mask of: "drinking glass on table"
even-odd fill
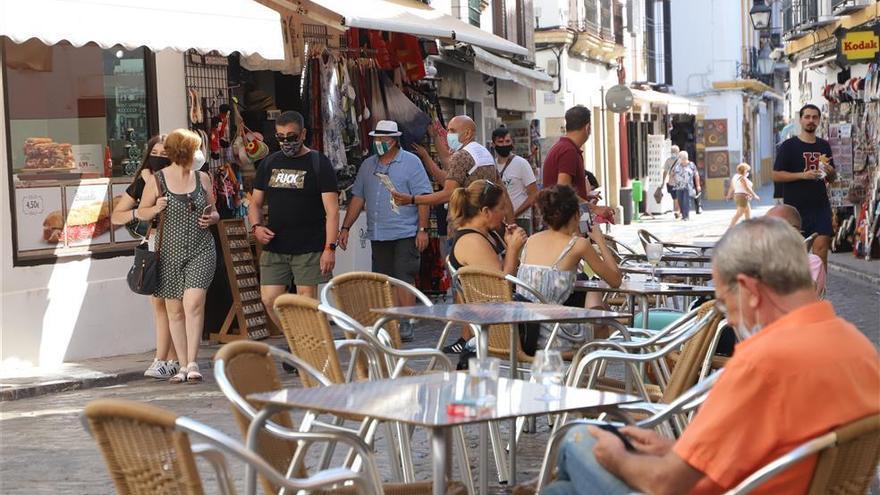
[[[470,358],[468,364],[468,372],[472,388],[471,395],[476,402],[478,406],[485,406],[493,404],[495,402],[497,390],[497,384],[500,372],[500,359],[496,358]]]
[[[544,387],[544,393],[540,399],[545,401],[556,400],[560,398],[558,394],[554,394],[554,386],[559,386],[563,383],[564,365],[562,357],[559,351],[553,350],[538,350],[535,354],[531,369],[533,379]]]
[[[647,261],[651,266],[651,284],[655,286],[658,282],[655,275],[655,270],[662,258],[663,245],[660,243],[648,243],[645,247]]]

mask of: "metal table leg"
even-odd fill
[[[449,447],[450,441],[449,432],[448,428],[439,427],[432,430],[433,469],[433,485],[432,489],[433,495],[444,495],[446,492],[447,480],[451,478],[450,473],[451,466],[450,459],[450,451]]]
[[[510,421],[509,432],[510,437],[509,444],[509,467],[508,486],[512,487],[516,485],[516,460],[517,418],[513,417]],[[514,381],[517,377],[518,364],[517,347],[516,342],[519,337],[516,325],[510,325],[510,379]]]
[[[249,425],[247,432],[246,447],[254,453],[258,453],[259,433],[271,416],[278,412],[279,408],[268,403],[254,418]],[[256,470],[248,463],[246,463],[246,491],[247,495],[256,495],[257,475]]]
[[[483,495],[488,494],[488,445],[489,427],[487,422],[481,422],[479,428],[479,448],[478,465],[479,487],[479,493]],[[488,333],[479,325],[472,325],[477,335],[477,358],[485,358],[488,354]]]

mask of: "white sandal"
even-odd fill
[[[192,362],[187,365],[185,378],[188,383],[197,383],[202,381],[203,377],[199,371],[198,363]]]
[[[178,384],[183,383],[187,381],[187,377],[186,373],[184,369],[181,369],[181,370],[169,379],[169,382],[173,384]]]

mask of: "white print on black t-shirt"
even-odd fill
[[[269,182],[269,187],[291,189],[303,189],[306,171],[302,170],[284,169],[273,169],[271,175]]]
[[[819,152],[803,152],[804,164],[804,172],[818,170],[820,162],[820,157],[824,155]]]

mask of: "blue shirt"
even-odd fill
[[[388,174],[397,191],[405,194],[414,195],[428,194],[432,192],[431,184],[419,157],[409,152],[398,149],[396,157],[386,166],[380,165],[377,155],[372,155],[362,162],[352,189],[352,194],[363,199],[367,215],[367,236],[372,241],[396,240],[415,236],[418,229],[418,207],[414,205],[398,205],[399,214],[392,210],[390,193],[374,173]]]

